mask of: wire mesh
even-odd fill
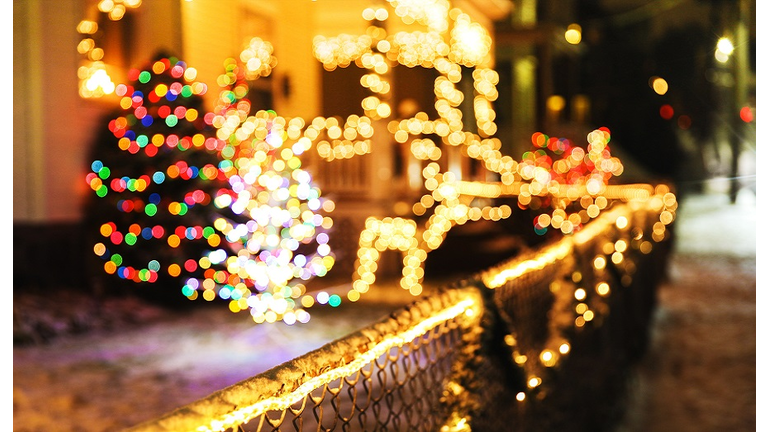
[[[268,412],[237,429],[243,431],[339,431],[425,431],[436,430],[447,417],[446,407],[441,402],[445,384],[450,377],[455,357],[453,349],[459,342],[458,328],[454,323],[444,322],[427,333],[402,346],[393,347],[363,367],[346,376],[340,377],[315,389],[286,410]]]
[[[416,302],[407,308],[392,314],[388,319],[222,391],[151,422],[135,427],[132,431],[201,431],[208,430],[233,431],[438,431],[459,408],[461,367],[477,345],[477,324],[482,308],[479,290],[468,287],[463,290],[445,290],[441,294]]]
[[[663,276],[668,246],[658,242],[652,248],[646,244],[652,230],[656,234],[659,208],[620,204],[605,212],[580,233],[523,253],[498,266],[457,283],[392,314],[389,318],[153,421],[131,428],[130,432],[201,431],[437,431],[441,432],[510,431],[610,430],[611,421],[621,416],[621,398],[631,365],[643,354],[655,298],[655,288]]]

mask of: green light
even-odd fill
[[[146,205],[144,210],[145,212],[148,216],[154,216],[157,212],[157,206],[154,204],[151,203]]]
[[[170,127],[173,127],[177,125],[178,123],[178,118],[173,114],[169,115],[168,115],[165,120],[166,124]]]
[[[111,173],[110,169],[107,167],[103,167],[99,169],[98,174],[101,179],[103,180],[108,179]]]
[[[332,306],[333,307],[338,307],[341,303],[341,297],[336,294],[334,294],[329,297],[328,304]]]
[[[136,139],[137,144],[142,148],[144,147],[148,144],[149,140],[147,136],[145,135],[139,135]]]
[[[139,79],[140,82],[146,84],[151,78],[151,74],[147,71],[142,71],[139,75],[138,79]]]
[[[122,256],[118,254],[113,254],[110,259],[115,265],[119,266],[122,264],[123,260]]]
[[[228,158],[229,158],[233,157],[235,153],[235,148],[229,145],[223,149],[221,153],[223,157]]]

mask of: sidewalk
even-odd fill
[[[639,367],[632,388],[626,422],[617,432],[708,432],[712,431],[747,432],[756,430],[756,209],[754,196],[744,193],[734,205],[730,205],[724,195],[691,196],[684,201],[676,223],[676,242],[670,265],[670,278],[660,288],[658,305],[652,330],[652,342],[650,350]]]
[[[96,432],[120,430],[154,418],[313,350],[383,318],[389,313],[413,301],[414,297],[395,285],[385,284],[355,304],[345,303],[335,309],[328,306],[309,309],[312,317],[308,324],[289,326],[283,324],[257,325],[244,313],[234,314],[221,304],[184,312],[159,311],[145,306],[128,304],[146,309],[138,315],[147,319],[147,323],[122,323],[124,327],[92,331],[83,335],[56,338],[49,343],[13,347],[13,432],[59,431]]]

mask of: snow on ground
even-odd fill
[[[747,189],[742,189],[738,196],[735,204],[729,204],[726,194],[711,194],[693,195],[686,197],[677,215],[679,223],[675,223],[676,243],[676,252],[681,255],[698,254],[705,254],[752,258],[756,256],[757,239],[756,234],[757,211],[755,194]]]
[[[183,312],[166,312],[163,317],[142,325],[130,325],[123,329],[89,333],[81,336],[60,337],[47,344],[14,347],[13,395],[14,431],[20,432],[48,430],[82,432],[119,430],[157,417],[317,348],[382,318],[388,313],[413,299],[398,294],[391,302],[362,302],[333,309],[315,307],[308,325],[255,325],[246,313],[232,314],[224,304]]]
[[[757,250],[756,221],[757,211],[754,193],[743,190],[735,204],[729,204],[725,195],[693,195],[683,201],[675,227],[677,237],[670,266],[669,280],[661,285],[652,331],[652,346],[639,367],[632,385],[633,390],[625,423],[619,432],[700,432],[719,431],[742,432],[757,430],[756,405],[757,305],[756,298]]]
[[[316,309],[309,325],[255,325],[242,314],[233,314],[223,307],[205,308],[182,313],[148,311],[146,324],[119,327],[54,339],[49,343],[13,347],[13,428],[15,432],[49,431],[96,432],[118,430],[159,416],[307,352],[377,320],[411,300],[394,289],[392,297],[382,296],[335,310]],[[707,431],[755,431],[756,274],[755,243],[756,210],[754,196],[742,195],[736,205],[729,205],[723,195],[689,196],[681,207],[675,227],[677,235],[668,282],[661,287],[652,347],[633,383],[633,399],[622,432]]]

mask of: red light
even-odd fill
[[[113,244],[118,245],[122,243],[123,237],[121,233],[117,231],[114,231],[110,236],[110,240],[111,240]]]
[[[671,105],[667,104],[664,105],[660,107],[660,116],[666,120],[670,120],[674,115],[674,110]]]
[[[184,265],[185,269],[189,272],[193,272],[198,269],[197,268],[197,263],[192,259],[188,259],[190,260],[185,261]]]
[[[754,119],[754,115],[750,107],[746,106],[740,109],[740,116],[741,120],[747,123],[751,123]]]

